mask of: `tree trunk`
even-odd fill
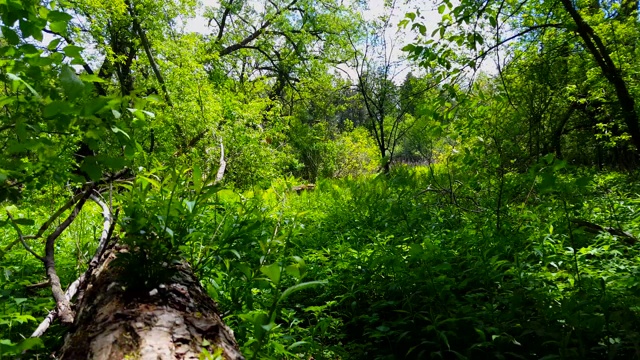
[[[635,102],[620,71],[611,58],[605,45],[590,25],[586,23],[578,11],[570,0],[561,0],[564,8],[570,15],[576,24],[578,33],[583,40],[587,49],[594,57],[603,74],[614,87],[627,129],[636,148],[636,152],[640,152],[640,125],[638,121],[638,116],[635,107]]]
[[[244,359],[239,350],[232,331],[223,323],[215,303],[206,293],[193,274],[189,265],[183,262],[171,266],[172,275],[167,282],[147,291],[136,289],[129,289],[122,280],[125,273],[119,266],[110,266],[115,258],[128,250],[121,249],[108,252],[104,255],[102,264],[95,269],[88,280],[88,285],[83,294],[79,295],[76,320],[60,352],[60,359],[122,359],[127,358],[144,360],[197,359],[205,350],[212,354],[219,354],[225,359]]]

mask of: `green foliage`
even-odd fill
[[[268,2],[263,9],[244,1],[221,2],[205,12],[219,32],[208,35],[185,33],[176,24],[197,11],[196,2],[84,1],[69,3],[0,0],[0,168],[0,202],[25,234],[32,234],[81,186],[93,181],[122,213],[116,231],[129,250],[114,263],[125,271],[123,284],[134,291],[147,291],[171,279],[170,263],[187,259],[237,337],[248,359],[488,359],[630,359],[640,354],[640,206],[636,172],[613,172],[638,165],[632,124],[621,94],[637,99],[637,15],[624,4],[575,4],[577,11],[603,43],[595,54],[574,35],[581,29],[565,3],[444,2],[435,5],[442,18],[430,39],[422,14],[412,11],[402,23],[421,36],[403,49],[426,71],[397,84],[388,72],[393,67],[385,52],[378,64],[361,49],[361,30],[369,26],[345,4],[329,1]],[[41,355],[59,348],[64,330],[55,327],[41,340],[27,337],[54,304],[48,289],[28,286],[45,280],[41,264],[22,248],[10,223],[0,217],[0,356]],[[88,204],[55,244],[57,271],[67,285],[86,269],[102,227],[97,206]],[[492,51],[509,59],[496,76],[480,74],[470,86],[461,80]],[[350,60],[360,66],[358,84],[334,75],[330,69]],[[301,179],[316,183],[315,190],[292,192]],[[222,181],[215,180],[223,149],[227,167]],[[43,252],[44,243],[26,239],[38,254]],[[512,40],[505,28],[526,31]],[[220,354],[202,353],[201,358],[218,358]]]
[[[295,173],[303,178],[313,181],[319,178],[328,178],[363,175],[375,172],[380,163],[378,150],[373,140],[362,126],[354,129],[348,129],[336,135],[329,130],[326,123],[321,122],[311,127],[300,124],[293,129],[291,134],[292,146],[298,154],[300,161],[304,167]]]

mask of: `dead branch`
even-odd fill
[[[47,287],[51,284],[50,283],[47,279],[47,281],[39,282],[40,283],[30,284],[25,286],[27,290],[33,290]]]
[[[32,334],[31,337],[39,337],[43,335],[57,316],[57,310],[55,309],[49,312],[45,318],[36,329]],[[65,298],[70,302],[73,297],[76,293],[78,289],[84,282],[86,278],[86,271],[77,279],[71,284],[65,292]]]
[[[40,238],[53,222],[59,217],[67,210],[73,206],[77,202],[78,202],[83,195],[83,193],[80,193],[72,198],[59,209],[41,226],[36,235],[25,236],[26,239],[31,239],[31,238],[35,239]]]
[[[204,130],[199,133],[187,143],[183,143],[183,145],[172,155],[176,157],[180,156],[185,153],[190,149],[194,147],[200,140],[204,138],[208,131],[209,130]],[[181,132],[180,128],[177,130]]]
[[[315,184],[303,184],[301,185],[294,186],[290,189],[293,191],[295,191],[299,194],[300,194],[304,191],[314,191],[316,186]]]
[[[103,224],[103,228],[96,252],[89,265],[89,269],[95,268],[97,266],[99,259],[102,255],[104,251],[109,238],[110,233],[112,226],[113,219],[111,211],[107,204],[94,194],[90,196],[91,201],[92,200],[102,208],[104,220]]]
[[[71,299],[75,296],[79,289],[83,286],[91,271],[97,267],[100,258],[103,254],[107,247],[107,244],[112,234],[115,222],[114,217],[106,203],[95,194],[91,194],[89,198],[101,207],[103,211],[104,222],[103,223],[103,229],[96,252],[90,263],[88,268],[80,277],[70,284],[64,294],[65,299],[70,303]],[[32,334],[31,337],[40,337],[49,327],[58,314],[56,310],[49,311],[49,313]]]
[[[45,245],[45,256],[43,260],[47,276],[51,283],[52,293],[56,303],[57,314],[63,324],[69,324],[73,323],[74,315],[69,302],[66,298],[61,286],[60,279],[55,268],[55,242],[62,233],[76,218],[86,201],[93,191],[93,187],[89,187],[84,193],[67,218],[47,237]]]
[[[223,178],[226,168],[227,163],[226,162],[224,158],[224,147],[223,142],[221,137],[220,140],[220,147],[221,151],[220,162],[219,168],[215,178],[214,183],[215,184],[219,183]]]

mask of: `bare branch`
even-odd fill
[[[220,163],[218,171],[215,178],[214,183],[215,184],[219,183],[223,178],[226,168],[226,162],[224,158],[224,147],[223,142],[221,137],[220,139],[220,151],[221,149]]]
[[[90,260],[89,268],[95,268],[98,264],[99,259],[103,253],[107,243],[109,237],[111,226],[113,219],[111,211],[106,203],[96,195],[92,194],[89,198],[92,200],[102,208],[104,221],[103,224],[103,228],[95,254],[91,261]]]
[[[97,267],[100,258],[103,254],[107,246],[108,240],[110,239],[115,221],[113,216],[109,208],[104,201],[94,194],[90,194],[89,198],[98,204],[102,208],[104,217],[103,228],[97,250],[89,264],[88,268],[80,277],[70,284],[64,294],[64,297],[68,303],[71,301],[78,291],[84,284],[86,279],[92,270]],[[52,310],[49,313],[32,334],[31,337],[40,337],[48,328],[53,321],[58,315],[58,310]]]
[[[231,12],[232,7],[233,3],[233,0],[232,0],[226,5],[221,19],[220,22],[214,19],[219,28],[219,29],[216,41],[220,42],[223,36],[225,28],[226,22]]]
[[[81,192],[72,198],[53,214],[50,217],[45,223],[41,226],[36,235],[29,235],[24,238],[30,239],[32,238],[35,239],[40,238],[53,222],[59,217],[67,210],[73,206],[83,195]]]
[[[52,291],[53,296],[56,302],[56,311],[62,323],[70,325],[73,321],[74,315],[71,309],[69,300],[67,300],[62,289],[60,280],[55,268],[55,242],[57,239],[75,219],[93,190],[93,186],[90,186],[83,194],[69,216],[47,237],[45,247],[45,256],[43,261],[47,275],[51,283]]]
[[[281,9],[278,9],[274,14],[271,19],[266,21],[256,30],[241,41],[240,42],[226,47],[219,52],[219,56],[224,56],[241,49],[248,45],[263,34],[267,28],[269,28],[272,24],[274,19],[285,11],[290,9],[295,5],[298,0],[292,0],[288,5]]]

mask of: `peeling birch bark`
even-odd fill
[[[108,251],[104,256],[101,263],[91,274],[83,297],[78,305],[76,321],[61,350],[59,359],[85,359],[100,360],[129,358],[142,360],[197,359],[204,349],[212,354],[219,350],[224,359],[235,360],[244,359],[239,350],[232,331],[223,323],[216,305],[201,286],[186,263],[172,265],[174,272],[169,283],[159,285],[150,291],[142,292],[138,289],[128,289],[121,280],[125,274],[117,267],[109,265],[124,249],[118,251]]]

